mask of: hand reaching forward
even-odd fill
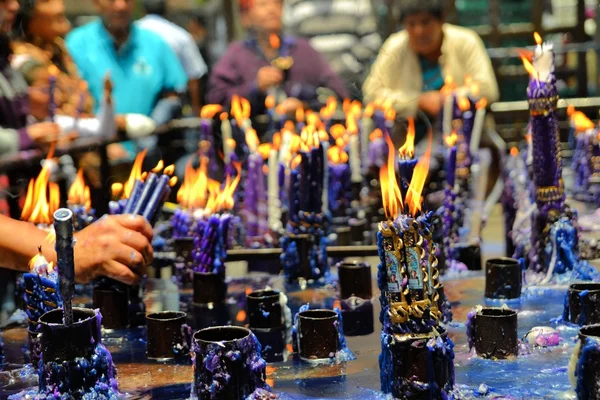
[[[146,272],[146,268],[153,260],[153,252],[151,244],[153,233],[150,225],[142,216],[126,215],[119,215],[115,216],[105,216],[75,235],[76,241],[74,252],[76,272],[76,278],[78,282],[86,283],[99,276],[105,276],[131,285],[137,283]]]

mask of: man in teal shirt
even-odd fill
[[[175,110],[180,107],[179,94],[186,90],[187,77],[178,59],[167,43],[157,35],[132,23],[132,17],[135,0],[93,0],[102,19],[87,24],[72,31],[67,37],[67,46],[83,78],[88,82],[89,88],[98,106],[102,97],[104,76],[109,73],[114,86],[113,96],[116,114],[135,113],[151,116],[158,125],[166,122],[174,116]]]

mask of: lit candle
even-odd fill
[[[446,143],[449,147],[449,152],[447,160],[447,171],[446,180],[450,188],[454,188],[455,180],[456,165],[457,153],[456,140],[457,142],[457,136],[455,132],[451,132],[453,133],[445,138]]]
[[[26,306],[25,310],[28,316],[29,322],[29,330],[32,332],[38,332],[38,320],[41,315],[51,310],[62,306],[62,300],[58,293],[58,278],[57,273],[52,264],[48,262],[42,254],[40,246],[38,254],[30,261],[30,272],[24,274],[24,282],[25,286],[24,301]]]
[[[227,113],[220,113],[221,125],[221,129],[223,152],[224,158],[224,162],[227,166],[231,159],[231,153],[234,151],[231,147],[232,133],[232,128]]]

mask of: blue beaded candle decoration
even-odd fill
[[[74,214],[74,225],[76,232],[91,224],[95,218],[95,211],[91,207],[90,189],[85,183],[83,172],[81,168],[78,172],[75,180],[71,186],[68,193],[68,199],[67,203],[69,208]]]
[[[429,166],[430,148],[417,164],[404,201],[394,171],[395,160],[392,141],[387,137],[389,152],[388,163],[381,168],[380,177],[386,220],[380,223],[377,238],[380,262],[378,269],[378,285],[381,291],[381,309],[380,319],[383,324],[381,338],[382,352],[379,359],[382,391],[401,398],[421,398],[425,396],[432,398],[444,398],[454,385],[453,345],[441,323],[442,315],[438,308],[439,288],[436,253],[436,246],[432,238],[432,213],[421,213],[421,195]],[[430,361],[416,368],[408,360],[426,357]]]

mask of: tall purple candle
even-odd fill
[[[451,188],[454,187],[455,178],[456,164],[457,149],[455,145],[450,148],[448,159],[447,170],[447,177],[446,179],[448,184]]]

